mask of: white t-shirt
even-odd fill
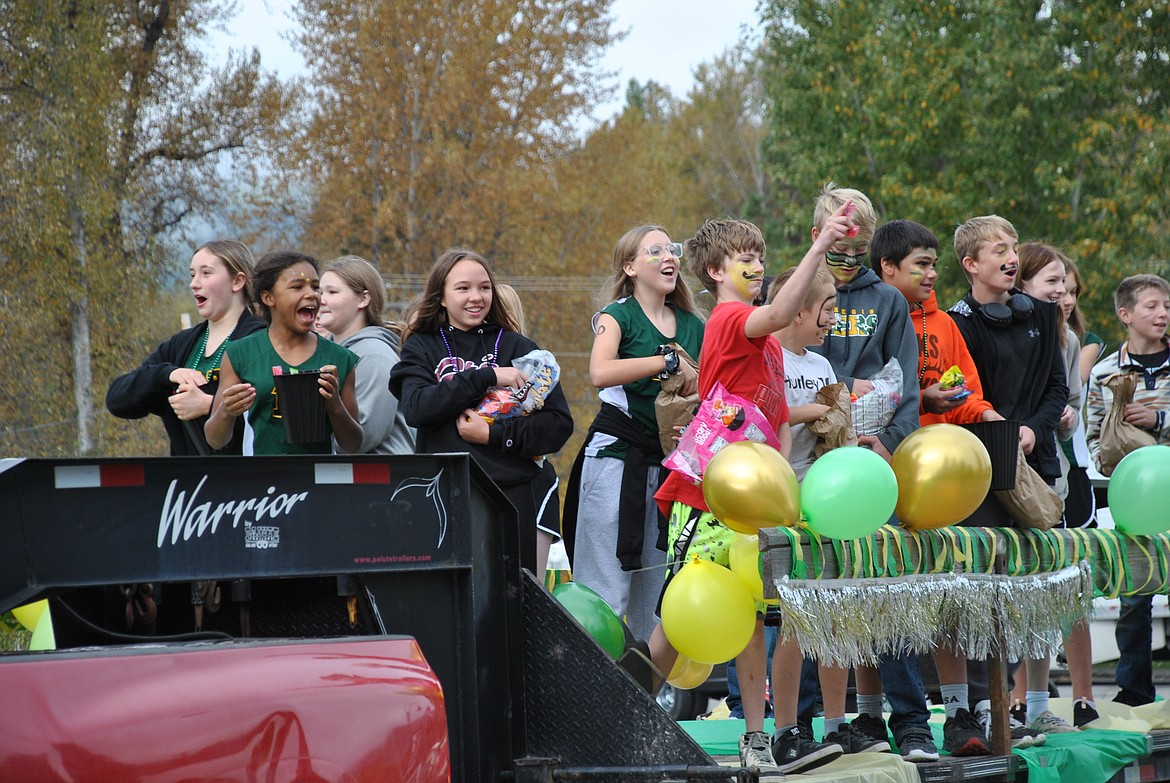
[[[785,348],[783,353],[786,384],[786,398],[789,409],[814,402],[817,391],[823,387],[838,381],[828,360],[819,354],[808,351],[799,356]],[[814,459],[814,448],[818,438],[803,424],[790,426],[792,442],[790,461],[798,480],[803,480],[804,476]]]

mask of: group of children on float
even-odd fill
[[[1101,381],[1120,368],[1138,371],[1145,380],[1125,418],[1165,442],[1170,438],[1170,356],[1165,333],[1170,312],[1170,284],[1153,274],[1126,278],[1116,293],[1117,314],[1129,333],[1126,344],[1099,363],[1102,341],[1086,332],[1075,301],[1082,292],[1076,266],[1057,249],[1036,243],[1020,244],[1012,224],[997,216],[972,217],[955,231],[954,248],[971,290],[944,314],[935,298],[938,238],[919,223],[897,219],[881,226],[866,195],[829,184],[816,200],[809,252],[765,291],[765,243],[759,228],[743,220],[711,220],[681,246],[659,225],[638,226],[618,240],[602,308],[594,317],[589,376],[602,401],[567,483],[564,527],[574,578],[599,593],[648,647],[658,671],[669,672],[676,656],[656,617],[664,574],[693,554],[727,566],[731,532],[706,509],[701,488],[666,470],[654,405],[662,380],[681,373],[683,391],[707,395],[717,384],[758,406],[800,477],[812,462],[815,440],[804,425],[826,413],[814,400],[817,388],[841,380],[859,398],[873,390],[872,376],[896,358],[904,385],[888,427],[859,440],[886,459],[917,426],[1010,419],[1020,422],[1020,447],[1035,470],[1065,496],[1067,525],[1093,524],[1092,492],[1085,472],[1111,394]],[[382,320],[384,289],[378,270],[359,257],[336,258],[319,278],[316,259],[293,252],[269,253],[255,265],[243,244],[221,240],[201,246],[192,257],[190,287],[203,322],[172,337],[136,369],[113,381],[106,397],[109,411],[125,418],[160,415],[175,454],[471,452],[506,493],[520,514],[524,566],[540,574],[556,534],[556,475],[544,457],[562,449],[574,422],[559,384],[531,414],[490,421],[476,412],[489,388],[522,388],[529,378],[511,362],[535,350],[484,257],[459,248],[441,256],[395,333]],[[890,737],[908,761],[937,760],[917,660],[911,655],[891,655],[856,671],[858,718],[844,721],[847,669],[819,666],[826,730],[818,743],[810,730],[818,672],[790,639],[768,655],[762,604],[755,634],[735,665],[746,731],[740,740],[741,761],[764,779],[819,766],[842,754],[890,750]],[[1096,717],[1091,691],[1087,629],[1082,624],[1065,637],[1073,677],[1074,727],[1048,711],[1047,659],[1022,666],[1011,738],[1017,747],[1039,744],[1049,732],[1072,731]],[[988,754],[989,700],[985,668],[940,641],[934,655],[946,711],[943,749],[954,755]],[[330,435],[318,444],[288,444],[284,440],[272,375],[317,369]],[[1154,699],[1149,657],[1150,601],[1139,598],[1125,604],[1119,700],[1139,704]],[[682,274],[683,258],[715,302],[706,323]],[[991,495],[967,524],[1008,525],[1013,523]],[[766,681],[770,676],[776,721],[773,737],[764,731]],[[965,389],[943,389],[941,374],[955,364],[965,374]],[[1086,428],[1081,428],[1081,389],[1087,385]]]

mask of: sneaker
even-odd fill
[[[931,730],[927,726],[909,728],[901,737],[896,740],[901,756],[907,761],[916,763],[933,762],[939,760],[939,752],[934,742]]]
[[[755,774],[760,781],[780,781],[784,779],[783,771],[776,765],[770,745],[768,736],[764,731],[743,733],[739,740],[739,753],[742,766]]]
[[[1027,724],[1026,716],[1027,712],[1025,705],[1017,700],[1009,709],[1009,714],[1011,718],[1022,724]]]
[[[843,723],[837,731],[824,735],[824,742],[839,745],[848,754],[885,752],[890,750],[891,746],[888,741],[875,739],[848,723]]]
[[[1078,729],[1049,710],[1045,710],[1032,721],[1028,724],[1028,728],[1042,733],[1046,735],[1051,734],[1076,732]]]
[[[1133,707],[1140,706],[1151,702],[1140,695],[1123,688],[1116,694],[1112,700],[1118,703]]]
[[[1016,719],[1009,717],[1009,727],[1012,745],[1013,749],[1022,749],[1042,745],[1046,742],[1046,735],[1028,728]],[[975,714],[978,721],[983,730],[985,738],[991,739],[991,716],[990,707],[977,709]]]
[[[971,712],[965,709],[959,709],[954,716],[946,718],[944,725],[944,741],[943,750],[952,756],[978,756],[991,754],[983,729],[978,720]]]
[[[794,773],[816,768],[828,763],[841,756],[844,751],[840,745],[829,743],[819,743],[802,737],[799,727],[792,727],[773,736],[771,750],[780,771],[784,773]]]
[[[1088,701],[1082,698],[1074,702],[1073,713],[1074,718],[1073,725],[1079,728],[1099,718],[1099,715],[1096,709],[1088,703]]]
[[[888,743],[889,738],[889,734],[887,726],[885,722],[880,716],[876,716],[866,713],[862,713],[851,721],[851,725],[876,741]]]

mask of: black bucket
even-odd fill
[[[280,414],[283,421],[287,443],[295,444],[320,442],[328,437],[327,418],[324,399],[320,394],[319,371],[306,371],[301,373],[274,375],[273,377]]]
[[[1018,461],[1020,421],[1002,420],[960,425],[978,437],[988,451],[992,466],[992,479],[989,491],[1011,490],[1015,487]]]

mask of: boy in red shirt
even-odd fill
[[[790,323],[799,309],[826,250],[849,234],[851,204],[844,204],[830,219],[774,302],[758,307],[752,305],[763,285],[765,244],[760,230],[749,222],[737,220],[709,220],[684,246],[693,273],[715,297],[716,304],[704,331],[704,350],[699,375],[699,393],[704,399],[719,381],[729,392],[754,402],[774,428],[786,457],[791,444],[786,400],[782,350],[773,333]],[[741,762],[764,780],[782,780],[784,773],[814,768],[842,754],[841,746],[814,742],[802,737],[797,726],[796,711],[802,655],[794,640],[779,645],[773,658],[772,683],[775,700],[777,733],[771,741],[764,731],[765,649],[762,619],[758,619],[754,638],[736,660],[742,690],[746,732],[739,741]],[[706,507],[701,488],[672,472],[655,497],[670,519],[668,557],[674,563],[694,554],[726,567],[733,532],[718,522]],[[659,625],[649,641],[658,670],[669,672],[677,656]]]

